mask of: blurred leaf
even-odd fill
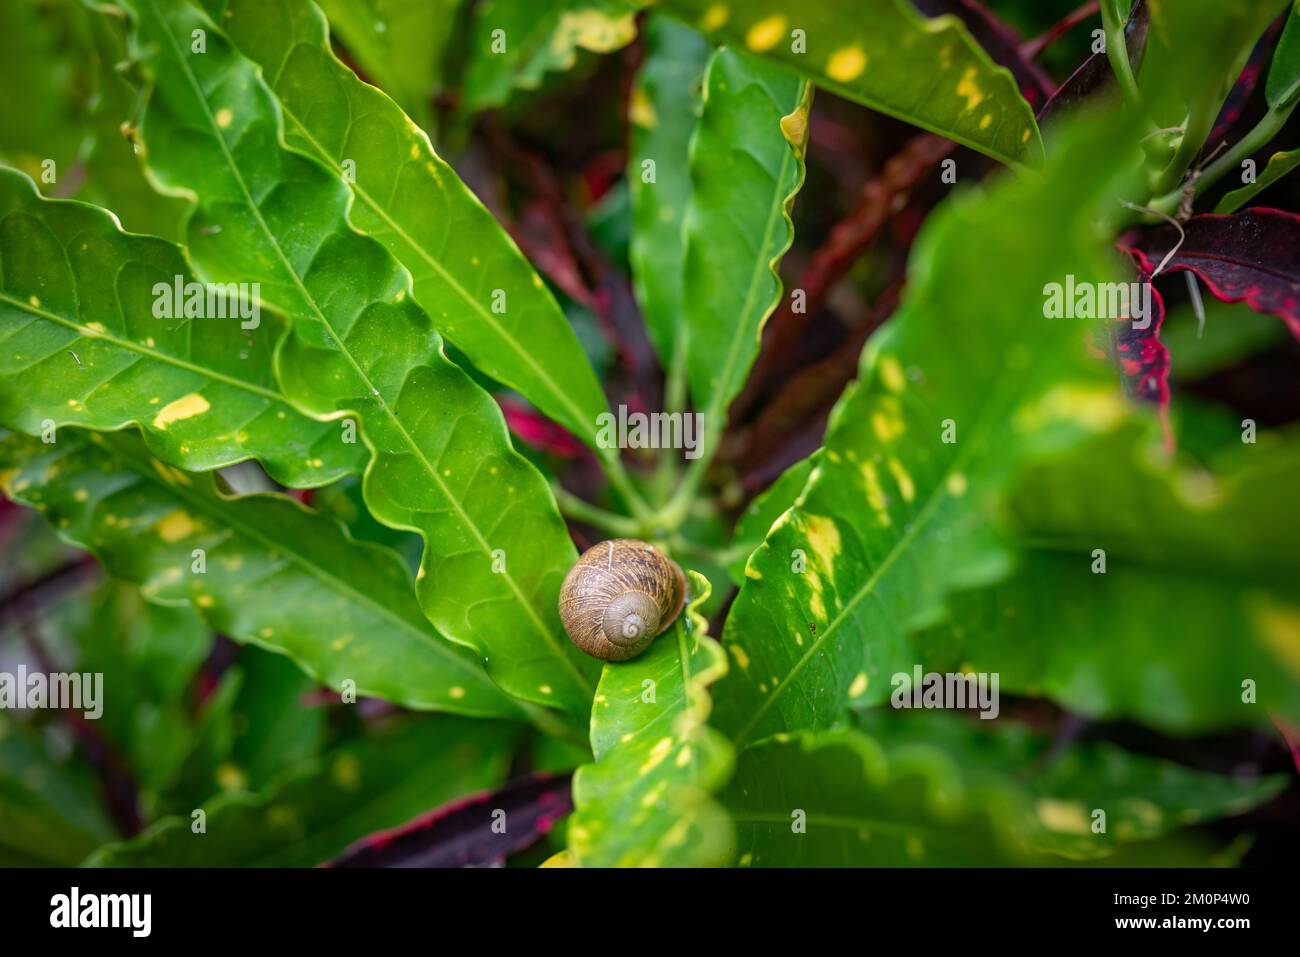
[[[1103,859],[1130,842],[1152,840],[1183,827],[1244,812],[1275,797],[1288,783],[1284,775],[1239,780],[1132,753],[1107,742],[1090,742],[1055,748],[1051,738],[1003,720],[993,722],[940,712],[906,714],[883,709],[859,716],[859,728],[873,737],[893,760],[947,758],[960,773],[968,789],[1003,789],[1020,794],[1025,812],[1004,822],[1031,849],[1073,860]],[[1104,821],[1094,816],[1097,809],[1105,813]]]
[[[992,789],[968,789],[958,765],[939,752],[915,750],[888,755],[874,739],[855,731],[829,730],[776,736],[751,745],[738,754],[735,776],[721,798],[736,823],[741,866],[841,867],[854,866],[992,866],[1037,862],[1004,826],[1020,809],[1010,793]]]
[[[932,670],[966,669],[999,673],[1002,691],[1049,697],[1069,709],[1095,718],[1130,719],[1177,734],[1266,723],[1266,709],[1300,717],[1300,555],[1293,546],[1300,534],[1300,520],[1289,504],[1300,475],[1300,441],[1259,439],[1210,472],[1154,465],[1138,430],[1123,429],[1060,460],[1027,470],[1007,500],[1016,534],[1028,548],[1017,574],[1001,586],[952,597],[950,619],[915,639],[918,657]],[[1255,682],[1258,703],[1243,701],[1244,680]],[[1105,551],[1105,574],[1096,573],[1096,548]]]
[[[1227,4],[1219,0],[1148,0],[1150,27],[1141,71],[1137,78],[1139,89],[1158,127],[1183,126],[1185,119],[1190,119],[1192,133],[1201,121],[1206,125],[1200,132],[1205,135],[1264,30],[1290,0],[1246,0]]]
[[[743,586],[746,566],[750,555],[763,543],[773,525],[789,509],[794,506],[812,471],[814,460],[811,456],[792,465],[767,489],[755,498],[737,520],[729,551],[734,556],[729,568],[729,573],[737,586]]]
[[[167,818],[131,841],[103,847],[86,862],[90,866],[128,867],[245,866],[278,867],[310,866],[323,863],[366,834],[403,823],[429,807],[464,794],[495,786],[505,779],[516,729],[510,725],[448,717],[419,718],[341,746],[258,794],[242,792],[223,795],[206,805],[206,833],[194,833],[190,816]]]
[[[334,867],[432,867],[501,866],[507,857],[529,847],[545,835],[572,807],[566,778],[555,779],[549,775],[534,775],[509,782],[501,788],[442,806],[396,828],[373,834],[356,843],[329,864]]]
[[[674,343],[683,312],[683,220],[691,195],[690,140],[696,128],[702,89],[702,76],[712,48],[696,31],[652,12],[644,27],[645,59],[636,77],[629,108],[628,182],[631,190],[633,229],[630,253],[633,280],[648,332],[665,369],[674,355]],[[654,182],[646,182],[646,162],[653,162]]]
[[[1274,51],[1265,87],[1266,97],[1269,107],[1275,110],[1292,106],[1300,94],[1300,7],[1293,4],[1281,37]]]
[[[629,43],[636,35],[634,14],[651,0],[548,0],[542,4],[533,0],[486,0],[476,8],[471,41],[471,57],[462,82],[465,111],[472,113],[505,103],[513,88],[536,89],[547,72],[567,70],[573,66],[579,49],[602,53],[612,52]]]
[[[1172,358],[1172,372],[1176,379],[1186,382],[1221,370],[1276,345],[1286,338],[1286,330],[1271,317],[1254,312],[1246,303],[1230,304],[1211,298],[1204,302],[1205,320],[1203,332],[1190,305],[1170,311],[1161,327],[1160,335]]]
[[[427,545],[416,589],[426,614],[442,634],[479,652],[496,683],[513,696],[562,709],[575,719],[589,707],[596,661],[583,655],[564,635],[556,608],[560,583],[577,555],[544,478],[512,450],[498,405],[442,354],[441,342],[428,317],[410,297],[411,277],[378,242],[354,231],[345,215],[352,199],[346,185],[317,163],[281,146],[280,110],[254,63],[241,57],[203,12],[176,2],[133,0],[132,46],[155,83],[141,125],[154,176],[171,191],[188,191],[197,205],[188,227],[191,256],[205,277],[227,281],[259,281],[265,301],[293,319],[276,356],[277,379],[295,404],[324,419],[356,414],[374,454],[363,486],[371,513],[387,525],[420,531]],[[205,30],[207,52],[189,55],[191,32]]]
[[[596,763],[581,766],[574,777],[575,811],[568,826],[569,850],[575,865],[591,867],[632,866],[717,866],[733,859],[733,830],[726,814],[712,796],[729,777],[733,754],[727,741],[706,724],[711,708],[708,687],[726,671],[727,660],[697,610],[711,590],[707,580],[691,571],[689,606],[670,631],[656,639],[647,651],[629,661],[605,665],[593,707],[590,736]]]
[[[999,491],[1017,461],[1102,428],[1124,414],[1120,400],[1101,378],[1105,368],[1084,354],[1085,323],[1044,318],[1046,284],[1114,278],[1115,271],[1096,219],[1117,188],[1114,156],[1129,140],[1123,124],[1091,118],[1054,146],[1047,173],[1004,182],[985,196],[965,195],[932,216],[912,252],[906,301],[863,351],[859,378],[833,410],[821,454],[796,507],[786,512],[748,562],[745,583],[729,615],[723,640],[736,665],[717,690],[717,724],[740,744],[783,730],[828,727],[846,704],[884,701],[890,673],[910,670],[916,658],[907,633],[941,614],[947,592],[1000,578],[1009,570],[1006,550],[987,522]]]
[[[230,759],[252,791],[260,790],[280,774],[317,756],[324,741],[325,710],[304,700],[316,686],[316,682],[291,660],[253,646],[244,650],[239,659],[239,667],[243,677],[236,708],[236,733]]]
[[[202,472],[257,456],[275,478],[289,485],[316,486],[361,466],[363,450],[338,441],[339,424],[314,422],[294,412],[279,392],[272,375],[272,351],[283,325],[264,314],[257,329],[241,330],[239,318],[155,318],[155,285],[193,282],[182,250],[166,241],[123,233],[109,212],[77,202],[44,200],[24,175],[0,167],[0,335],[7,345],[0,359],[0,424],[39,435],[46,421],[108,430],[139,423],[153,453],[173,464]]]
[[[111,741],[131,770],[139,790],[143,813],[147,818],[154,813],[160,797],[176,779],[195,739],[196,730],[188,698],[189,687],[211,649],[212,633],[190,608],[154,605],[143,601],[138,589],[116,580],[105,584],[95,600],[93,617],[78,637],[77,671],[106,674],[107,704],[95,728]]]
[[[957,18],[950,16],[927,21],[905,0],[826,0],[813,4],[784,0],[753,0],[732,6],[707,0],[663,0],[662,9],[689,22],[717,40],[759,53],[806,77],[831,92],[973,148],[1001,162],[1038,164],[1043,150],[1032,110],[1022,97],[1010,72],[996,65]],[[798,47],[795,30],[802,31],[807,52]]]
[[[684,223],[683,334],[690,394],[703,419],[706,458],[721,438],[728,405],[741,388],[758,351],[762,325],[781,299],[781,282],[775,268],[794,238],[790,214],[795,196],[803,182],[812,87],[776,67],[724,48],[713,54],[705,74],[702,113],[690,147],[691,192]]]
[[[320,6],[327,15],[332,31],[338,35],[361,67],[376,85],[387,93],[423,126],[427,126],[430,117],[429,102],[440,82],[443,57],[464,0],[321,0]]]
[[[263,76],[271,78],[284,115],[284,134],[289,145],[314,159],[350,186],[356,201],[347,212],[351,225],[382,243],[410,273],[415,297],[438,329],[488,375],[518,391],[543,412],[594,448],[598,417],[607,407],[601,388],[568,323],[547,288],[504,231],[445,161],[435,154],[426,135],[385,95],[359,81],[329,50],[325,20],[308,0],[208,0],[210,7],[224,11],[218,20],[240,52],[262,66]],[[257,127],[274,125],[259,103]],[[337,204],[343,191],[316,189]],[[244,174],[253,178],[262,172],[241,162]],[[242,72],[245,65],[233,61],[227,69]]]
[[[0,867],[73,866],[93,848],[114,837],[113,828],[96,799],[98,785],[89,771],[76,760],[56,761],[40,735],[0,712]]]
[[[391,551],[352,541],[337,524],[280,495],[222,496],[212,475],[185,475],[151,460],[133,435],[63,432],[55,446],[13,436],[0,444],[3,486],[13,498],[38,508],[65,538],[94,551],[115,575],[138,584],[150,601],[171,605],[190,603],[215,630],[287,655],[321,682],[339,691],[350,680],[357,694],[377,696],[410,707],[492,716],[517,716],[518,708],[494,687],[470,653],[443,640],[418,610],[405,567]],[[194,549],[203,549],[204,572],[196,575]]]

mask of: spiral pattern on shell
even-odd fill
[[[584,652],[605,661],[624,661],[637,655],[674,622],[685,602],[686,584],[684,575],[676,563],[648,543],[630,539],[616,539],[597,544],[581,555],[566,577],[560,592],[559,609],[561,620],[570,639]]]

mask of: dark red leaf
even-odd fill
[[[355,843],[326,867],[382,867],[386,868],[500,866],[508,856],[530,846],[573,809],[568,777],[538,774],[512,781],[496,791],[481,793],[444,805],[403,825],[373,834]]]
[[[1206,144],[1207,149],[1212,149],[1228,134],[1241,118],[1263,75],[1264,67],[1287,16],[1283,14],[1274,21],[1257,43],[1246,65],[1234,84],[1220,112]]]
[[[1095,53],[1060,86],[1038,113],[1038,121],[1041,127],[1047,119],[1077,106],[1103,89],[1115,86],[1114,76],[1106,53]],[[1141,60],[1145,45],[1149,23],[1149,16],[1145,0],[1140,0],[1133,9],[1126,27],[1126,43],[1130,60],[1136,69]]]
[[[1172,249],[1178,247],[1163,272],[1192,271],[1220,301],[1245,302],[1258,312],[1283,317],[1293,334],[1300,338],[1300,216],[1275,209],[1253,208],[1230,215],[1207,214],[1193,217],[1184,224],[1186,238],[1180,247],[1178,231],[1171,225],[1148,230],[1122,244],[1149,275]]]

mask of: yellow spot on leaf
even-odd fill
[[[854,679],[849,689],[849,694],[850,698],[857,698],[863,695],[867,691],[869,680],[868,675],[864,672],[860,672]]]
[[[910,475],[897,459],[889,459],[888,467],[896,482],[900,493],[905,502],[910,503],[915,499],[915,485]]]
[[[841,540],[838,528],[832,519],[817,515],[808,515],[805,522],[805,532],[809,546],[815,557],[819,567],[828,571],[833,569],[835,559],[841,552]]]
[[[158,535],[164,542],[174,543],[192,535],[197,531],[198,527],[189,514],[181,510],[171,512],[157,524]]]
[[[750,660],[747,654],[741,646],[737,644],[730,644],[728,648],[740,668],[744,670],[748,669],[750,665]]]
[[[747,565],[745,569],[745,577],[755,580],[761,580],[763,576],[760,570],[752,565]]]
[[[215,600],[212,595],[204,594],[199,594],[195,600],[197,605],[202,608],[212,608],[215,604]]]
[[[892,356],[882,356],[879,361],[880,378],[886,389],[895,393],[902,392],[906,385],[906,377],[898,360]]]
[[[1089,819],[1084,807],[1077,802],[1068,802],[1044,797],[1037,804],[1036,811],[1041,822],[1050,830],[1067,833],[1085,834],[1089,832]]]
[[[836,82],[847,83],[855,79],[862,74],[867,64],[867,57],[864,51],[855,45],[836,51],[831,57],[826,68],[827,75]]]
[[[746,35],[746,44],[752,51],[763,52],[771,49],[781,40],[785,33],[786,21],[784,17],[779,15],[773,15],[756,22],[751,26]]]
[[[724,4],[713,4],[706,12],[700,23],[700,29],[705,32],[716,30],[723,26],[729,18],[729,10]]]
[[[652,102],[642,87],[636,87],[632,93],[629,104],[629,119],[635,125],[645,129],[653,129],[657,124],[657,116]]]
[[[959,472],[950,474],[945,481],[945,486],[950,495],[955,497],[959,497],[965,494],[968,487],[968,483],[965,475]]]
[[[164,406],[156,415],[153,421],[154,428],[165,429],[175,422],[190,418],[205,413],[210,409],[210,405],[206,398],[197,393],[191,393]]]
[[[231,109],[227,107],[223,107],[218,110],[215,116],[216,123],[219,128],[224,129],[228,128],[231,124],[233,120],[233,113]]]
[[[449,689],[449,696],[453,699],[462,699],[465,695],[465,689],[459,686],[454,686]]]
[[[956,88],[957,95],[964,97],[967,101],[966,110],[973,110],[984,100],[984,94],[976,81],[977,72],[975,67],[968,67]]]

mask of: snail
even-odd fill
[[[632,539],[616,539],[597,544],[582,554],[565,578],[560,591],[559,614],[570,639],[585,653],[606,661],[624,661],[639,654],[676,619],[686,600],[686,580],[680,567],[652,545]]]

